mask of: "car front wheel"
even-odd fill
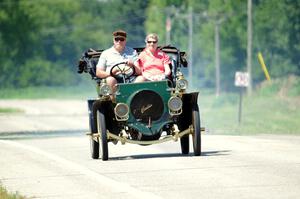
[[[96,117],[96,113],[94,117],[92,114],[94,113],[90,113],[89,118],[90,131],[91,135],[90,138],[90,147],[91,155],[92,159],[98,159],[99,157],[99,137],[92,136],[98,132],[97,127],[97,121],[95,117]]]
[[[201,135],[200,118],[198,105],[195,105],[195,107],[193,107],[192,114],[192,123],[194,131],[192,135],[193,139],[193,143],[194,153],[195,156],[200,156],[201,154]]]

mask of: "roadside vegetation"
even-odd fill
[[[87,1],[81,0],[45,0],[36,2],[32,0],[1,0],[0,5],[0,88],[25,88],[35,86],[73,86],[84,80],[82,75],[76,74],[78,61],[84,51],[90,48],[97,49],[106,49],[112,45],[111,35],[113,31],[120,28],[128,32],[127,45],[133,47],[141,47],[145,46],[144,40],[146,33],[155,32],[159,35],[159,45],[171,44],[183,51],[194,53],[187,55],[193,59],[193,79],[202,80],[197,83],[203,87],[212,87],[215,82],[215,35],[217,21],[222,21],[219,28],[220,44],[220,78],[222,88],[233,89],[232,80],[236,71],[244,71],[246,66],[247,38],[247,0],[227,1],[221,0],[207,1],[192,0],[188,1],[168,0],[149,0],[145,1],[127,0],[117,0],[109,1],[91,0]],[[263,81],[264,75],[255,55],[261,51],[270,74],[272,78],[284,77],[289,74],[300,75],[300,34],[299,17],[300,0],[287,1],[269,0],[253,1],[252,12],[253,21],[252,60],[253,67],[251,76],[255,82]],[[166,21],[170,16],[171,20],[170,33],[166,32]],[[192,21],[187,21],[186,16],[193,16]],[[189,49],[190,38],[193,42],[192,49]],[[192,27],[193,31],[188,31]]]
[[[28,199],[28,198],[17,193],[9,193],[0,183],[0,199]]]
[[[7,107],[3,108],[5,107],[0,107],[0,113],[6,113],[4,114],[11,113],[23,113],[23,110],[15,108],[5,108]]]
[[[291,76],[286,78],[275,79],[271,81],[266,81],[257,85],[252,95],[248,96],[244,89],[243,93],[241,123],[238,122],[239,98],[239,92],[221,93],[220,97],[216,97],[213,90],[209,89],[197,88],[200,93],[199,98],[199,102],[202,126],[206,128],[208,134],[222,134],[241,135],[264,134],[285,134],[300,135],[300,125],[299,121],[300,115],[300,78],[296,76]],[[0,99],[39,99],[43,98],[74,99],[87,100],[85,99],[96,97],[96,91],[93,84],[89,85],[84,85],[76,87],[33,87],[22,89],[6,90],[0,94]],[[0,113],[20,113],[21,110],[0,107]]]
[[[68,99],[72,98],[77,99],[85,99],[88,97],[95,97],[96,93],[96,90],[95,85],[87,83],[79,86],[63,86],[59,87],[59,86],[55,87],[43,86],[35,86],[23,88],[7,88],[1,89],[0,95],[0,99],[43,99],[48,98],[57,99]],[[93,83],[95,82],[90,82]]]
[[[200,92],[199,103],[201,114],[202,126],[206,127],[207,133],[210,134],[227,134],[240,135],[263,134],[285,134],[300,135],[300,125],[299,121],[300,115],[300,77],[291,76],[288,78],[277,79],[269,82],[264,82],[260,84],[251,96],[247,96],[246,92],[243,93],[241,123],[238,122],[239,98],[239,93],[225,93],[218,97],[214,96],[211,91]]]

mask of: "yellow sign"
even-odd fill
[[[267,69],[265,64],[261,53],[259,51],[258,55],[258,59],[265,74],[266,79],[269,80],[270,80],[270,77]]]

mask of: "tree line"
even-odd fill
[[[105,49],[112,45],[111,33],[116,29],[120,28],[126,30],[128,34],[127,44],[132,47],[144,47],[144,36],[150,32],[158,33],[161,45],[166,44],[166,20],[169,15],[171,19],[170,44],[175,46],[184,51],[188,52],[188,38],[189,24],[187,18],[192,9],[193,37],[193,67],[193,81],[196,87],[214,87],[215,81],[215,24],[221,19],[219,28],[220,42],[220,59],[222,90],[232,90],[235,71],[246,71],[247,23],[247,0],[191,0],[187,1],[179,0],[76,0],[0,0],[0,87],[21,88],[31,86],[44,86],[76,85],[85,81],[76,71],[77,62],[83,52],[89,48],[98,49]],[[258,83],[265,79],[256,56],[258,52],[262,53],[272,78],[286,76],[290,74],[299,75],[300,71],[300,0],[253,0],[253,7],[252,11],[253,19],[253,38],[252,75],[254,83]]]

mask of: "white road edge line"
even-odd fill
[[[161,197],[149,192],[145,192],[137,189],[125,183],[119,182],[109,178],[102,175],[77,164],[71,161],[65,159],[56,155],[43,151],[41,149],[12,141],[6,140],[0,140],[0,143],[12,146],[13,147],[17,147],[43,156],[56,162],[68,167],[69,168],[76,171],[81,173],[95,180],[96,181],[111,187],[113,191],[114,190],[118,191],[122,193],[126,193],[130,194],[133,198],[160,199],[161,199]]]

